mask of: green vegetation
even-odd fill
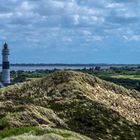
[[[113,75],[110,77],[117,78],[129,79],[136,80],[140,80],[140,75],[114,75],[113,77]]]
[[[41,136],[48,137],[50,136],[50,140],[52,140],[52,134],[53,134],[55,139],[56,137],[59,140],[60,137],[60,139],[61,140],[62,140],[61,138],[64,138],[66,140],[70,138],[72,138],[76,140],[91,140],[91,139],[84,136],[78,134],[71,131],[64,130],[51,128],[45,127],[44,128],[38,127],[23,127],[19,128],[15,128],[7,129],[0,131],[0,139],[6,138],[9,139],[7,138],[12,138],[14,135],[15,140],[17,135],[17,139],[20,136],[24,140],[24,137],[26,140],[26,136],[28,138],[31,136],[32,139],[38,137],[36,136],[40,136],[41,139]],[[49,138],[47,139],[49,140]],[[27,135],[24,135],[25,134]],[[36,137],[33,137],[34,136]]]
[[[8,122],[6,118],[4,117],[2,118],[0,118],[0,130],[2,130],[6,127],[8,126]]]
[[[4,88],[0,90],[0,110],[1,118],[0,116],[1,133],[10,136],[15,135],[18,131],[21,137],[25,137],[22,132],[28,133],[33,130],[35,133],[32,139],[37,138],[50,137],[50,134],[48,137],[48,130],[43,131],[41,136],[37,136],[38,130],[36,127],[41,126],[47,126],[53,128],[57,128],[69,130],[83,134],[93,139],[118,140],[139,140],[140,134],[140,92],[133,90],[128,90],[125,88],[103,80],[85,73],[70,71],[60,71],[51,74],[46,77],[37,80],[29,81],[24,83],[18,84]],[[73,132],[72,133],[66,132],[66,133],[50,130],[51,136],[65,139],[74,136]],[[20,128],[17,131],[13,128]],[[83,135],[82,138],[84,140]]]
[[[52,129],[48,131],[50,132],[48,133],[53,133],[61,136],[65,138],[68,138],[72,136],[72,133],[71,133],[67,131],[63,132],[65,131],[63,131]]]
[[[72,129],[83,134],[85,134],[88,136],[96,139],[97,137],[100,138],[107,140],[123,139],[125,140],[138,139],[138,138],[140,135],[140,130],[139,132],[140,126],[136,125],[133,124],[127,121],[117,113],[112,110],[107,109],[105,106],[96,102],[92,102],[75,100],[76,101],[66,102],[62,105],[54,104],[50,106],[50,107],[58,113],[62,117],[67,118],[67,122]],[[67,109],[70,108],[70,110]]]
[[[80,70],[80,71],[91,74],[92,75],[96,76],[104,80],[112,82],[116,84],[121,85],[129,89],[134,89],[140,91],[140,68],[138,67],[130,67],[126,66],[124,67],[111,67],[108,69],[102,69],[96,68],[95,70],[93,69],[86,69]]]
[[[81,71],[85,73],[89,73],[90,74],[98,77],[104,80],[111,81],[109,82],[114,82],[116,84],[121,85],[129,89],[134,89],[140,91],[140,67],[133,66],[129,66],[111,67],[107,69],[100,69],[102,68],[98,66],[94,68],[93,68],[78,70],[75,71]],[[12,81],[16,83],[18,82],[22,82],[27,81],[39,79],[44,77],[53,72],[58,71],[55,69],[53,70],[45,70],[27,71],[20,71],[14,72],[16,71],[11,71],[11,76]]]
[[[41,135],[45,134],[45,131],[42,129],[40,129],[36,127],[22,127],[20,128],[15,128],[9,129],[5,129],[1,131],[0,132],[0,139],[8,137],[13,136],[21,135],[22,134],[31,132],[36,135]]]

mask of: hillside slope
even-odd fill
[[[80,135],[76,133],[69,131],[65,130],[57,129],[46,127],[31,127],[27,128],[26,127],[22,128],[16,128],[8,130],[3,131],[3,133],[0,132],[0,139],[9,140],[46,140],[44,139],[49,140],[91,140],[91,139],[82,135]],[[5,136],[8,135],[8,136],[6,139]],[[14,136],[11,135],[14,134]]]
[[[51,74],[47,77],[42,79],[13,86],[5,88],[0,90],[0,129],[3,130],[6,128],[30,126],[46,125],[50,127],[67,129],[84,134],[94,139],[126,139],[139,139],[140,135],[140,93],[136,91],[131,91],[124,88],[108,82],[106,82],[90,75],[79,72],[67,71],[62,71]]]

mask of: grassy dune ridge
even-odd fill
[[[70,131],[58,129],[50,128],[45,126],[43,127],[27,127],[15,128],[8,130],[4,130],[0,132],[0,139],[8,140],[12,139],[16,140],[23,139],[21,140],[25,139],[29,139],[31,140],[38,139],[36,140],[40,139],[55,140],[53,139],[58,140],[67,140],[65,139],[72,140],[92,140],[89,138],[84,136]]]
[[[137,140],[140,136],[140,94],[138,91],[125,89],[124,87],[118,86],[112,83],[106,82],[96,77],[86,74],[80,72],[66,71],[62,71],[60,72],[56,72],[42,79],[37,80],[4,88],[0,90],[0,128],[3,132],[5,129],[31,126],[35,126],[46,125],[52,128],[58,128],[70,130],[83,134],[92,138],[93,139],[129,139],[133,139]]]

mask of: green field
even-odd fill
[[[79,71],[90,74],[94,76],[96,76],[104,80],[112,82],[116,84],[121,85],[129,89],[134,89],[140,91],[140,68],[138,67],[112,67],[112,68],[104,70],[102,69],[97,69],[99,70],[93,69],[80,69],[75,71]],[[47,76],[47,75],[56,71],[59,71],[57,70],[41,70],[39,71],[28,72],[22,71],[14,72],[13,70],[11,73],[11,81],[13,81],[15,83],[21,82],[34,80],[42,78]]]
[[[109,77],[116,78],[121,78],[135,80],[140,80],[140,75],[112,75]]]

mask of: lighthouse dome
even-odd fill
[[[4,48],[4,49],[8,49],[8,45],[5,41]]]

